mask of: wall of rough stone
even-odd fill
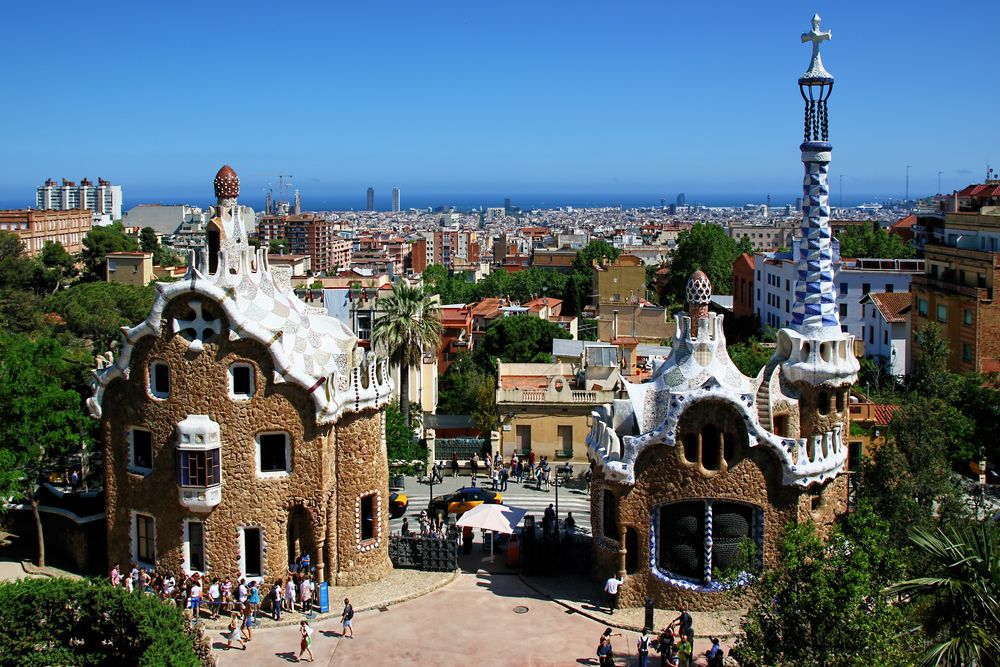
[[[384,412],[367,411],[359,414],[345,414],[336,425],[336,521],[327,527],[331,536],[336,536],[336,546],[332,554],[337,585],[355,585],[383,578],[392,571],[392,566],[388,554],[388,471],[385,438]],[[360,497],[374,493],[377,518],[377,527],[374,539],[361,541]]]
[[[798,519],[800,490],[781,485],[782,470],[778,457],[763,445],[750,448],[741,443],[737,450],[733,465],[724,471],[707,473],[698,465],[685,462],[682,446],[655,445],[642,453],[636,463],[636,484],[632,488],[616,485],[601,486],[598,481],[592,491],[592,497],[602,496],[605,487],[620,495],[618,520],[620,526],[637,530],[640,553],[636,573],[628,575],[621,593],[622,606],[641,606],[646,596],[652,597],[657,608],[675,609],[683,606],[692,611],[739,607],[742,603],[741,595],[732,593],[707,593],[683,590],[656,578],[650,571],[650,509],[666,503],[697,498],[729,499],[760,506],[764,512],[764,566],[774,566],[777,557],[776,542],[784,524]],[[612,559],[613,544],[600,545],[595,539],[595,562],[602,568],[612,563],[611,571],[618,571]],[[595,535],[601,533],[601,513],[593,514]]]
[[[129,380],[117,380],[108,387],[104,400],[105,468],[108,521],[109,562],[128,563],[131,559],[131,509],[156,517],[156,552],[160,564],[172,570],[181,568],[184,518],[204,521],[207,569],[221,575],[242,573],[238,527],[255,526],[262,528],[266,554],[264,559],[265,579],[285,576],[288,563],[288,513],[296,506],[305,507],[314,532],[311,537],[318,545],[325,537],[328,501],[335,485],[333,426],[315,426],[313,403],[306,390],[290,384],[274,384],[272,357],[262,345],[250,340],[230,341],[225,334],[208,339],[201,354],[191,354],[185,341],[167,328],[173,315],[187,315],[187,308],[179,298],[164,313],[164,334],[144,338],[135,346]],[[176,424],[191,414],[206,414],[221,426],[222,502],[206,514],[195,513],[180,504],[175,470]],[[261,479],[257,474],[255,435],[267,431],[285,431],[292,438],[292,467],[288,477]],[[155,457],[152,473],[145,477],[127,471],[129,450],[126,430],[133,425],[151,430]],[[251,400],[235,401],[229,397],[228,366],[237,361],[250,364],[254,368],[255,392]],[[168,399],[153,399],[148,393],[148,364],[155,360],[167,362],[171,370],[171,390]],[[222,311],[203,298],[206,309],[222,319]],[[332,577],[327,563],[327,579]]]

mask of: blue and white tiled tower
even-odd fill
[[[797,251],[797,275],[792,325],[779,331],[775,356],[780,365],[782,379],[791,385],[799,396],[800,437],[810,438],[844,430],[847,424],[847,394],[851,385],[856,382],[859,365],[853,350],[854,337],[841,329],[838,310],[830,218],[828,173],[832,152],[828,131],[828,102],[835,78],[825,69],[819,51],[821,43],[831,38],[831,32],[820,31],[820,16],[812,18],[812,30],[802,35],[802,42],[812,42],[812,57],[809,68],[798,80],[800,92],[805,104],[804,123],[804,140],[800,147],[805,171],[803,183],[803,215]]]

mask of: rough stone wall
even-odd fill
[[[700,498],[729,499],[761,506],[764,513],[764,567],[775,565],[777,559],[776,542],[784,525],[798,518],[800,490],[781,486],[782,472],[778,458],[763,446],[748,448],[741,443],[737,449],[734,464],[726,470],[707,474],[696,465],[684,462],[682,446],[657,445],[644,452],[636,462],[636,485],[630,489],[620,487],[619,526],[625,528],[634,528],[638,535],[639,553],[637,570],[628,576],[621,593],[623,606],[641,606],[646,596],[652,597],[657,608],[676,609],[682,605],[691,610],[706,610],[738,607],[742,604],[740,594],[695,592],[677,588],[655,577],[650,571],[650,509],[671,502]],[[601,566],[607,566],[609,555],[595,542],[595,561]],[[596,513],[594,521],[594,534],[602,532],[600,515]],[[603,492],[595,487],[594,496]]]
[[[388,554],[388,471],[385,438],[384,412],[367,411],[359,414],[345,414],[336,425],[337,477],[335,522],[331,522],[328,529],[331,537],[336,536],[336,545],[331,552],[331,569],[336,571],[336,585],[355,585],[380,579],[391,572],[392,566]],[[361,541],[360,498],[375,493],[376,529],[374,539]]]
[[[843,393],[849,393],[850,385],[843,385],[836,387],[821,386],[816,387],[803,383],[795,383],[795,389],[799,397],[800,437],[806,437],[826,433],[832,431],[835,425],[843,425],[842,436],[846,444],[848,434],[847,429],[849,418],[849,400],[845,397],[841,411],[837,410],[837,395]],[[820,412],[819,399],[823,392],[828,398],[829,411],[825,414]]]
[[[306,508],[312,520],[315,541],[323,538],[326,498],[333,483],[328,459],[332,426],[315,427],[313,403],[305,390],[292,385],[272,383],[273,366],[269,353],[259,344],[249,340],[229,341],[226,331],[207,340],[202,353],[193,356],[181,336],[168,332],[171,316],[188,312],[179,298],[164,311],[164,334],[145,338],[135,347],[129,379],[112,382],[104,398],[105,470],[108,523],[109,563],[131,561],[131,511],[139,511],[156,517],[156,553],[159,565],[179,571],[183,556],[183,519],[195,519],[205,522],[206,568],[221,576],[241,574],[239,526],[259,526],[265,547],[264,577],[271,580],[287,573],[287,521],[290,508],[300,505]],[[207,513],[195,513],[180,504],[176,479],[176,424],[191,414],[206,414],[221,426],[222,502]],[[292,439],[292,471],[287,477],[260,479],[257,474],[255,435],[267,431],[286,431]],[[127,471],[129,452],[127,430],[133,425],[152,431],[153,471],[145,477]],[[255,392],[250,400],[235,401],[229,397],[228,366],[237,361],[254,366]],[[148,364],[156,359],[170,366],[171,391],[167,399],[154,399],[148,395]],[[202,301],[211,313],[213,304]],[[212,314],[222,317],[217,307]]]

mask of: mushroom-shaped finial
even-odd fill
[[[707,305],[711,302],[712,290],[711,282],[706,274],[700,270],[696,270],[690,277],[687,283],[686,289],[687,301],[689,305]]]
[[[217,199],[234,199],[238,197],[239,193],[239,179],[233,168],[226,163],[218,172],[215,177],[214,182],[215,195]]]

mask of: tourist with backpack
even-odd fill
[[[648,663],[648,658],[650,647],[650,639],[649,634],[650,630],[648,627],[644,627],[640,636],[637,641],[637,647],[638,663],[639,667],[647,667]]]

